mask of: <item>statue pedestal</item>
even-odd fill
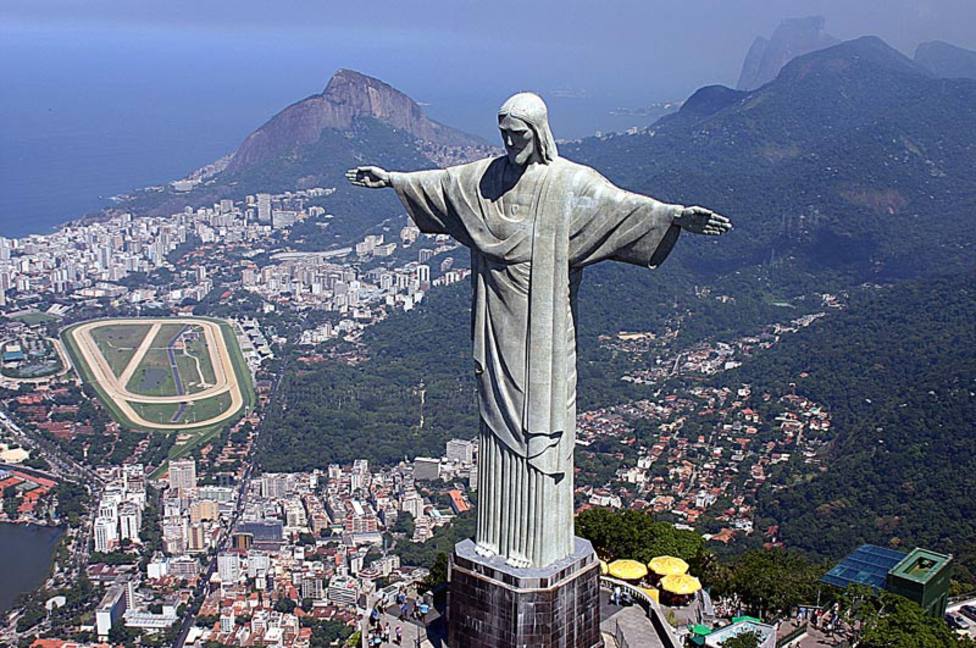
[[[448,610],[448,645],[452,648],[602,648],[603,644],[600,634],[599,562],[589,542],[576,537],[574,553],[544,568],[513,568],[498,557],[486,558],[476,553],[474,542],[469,539],[457,544],[450,564]]]

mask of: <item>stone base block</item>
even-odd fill
[[[513,568],[498,557],[487,558],[476,554],[473,540],[466,540],[457,544],[450,564],[448,610],[448,645],[452,648],[603,648],[600,632],[599,562],[590,543],[576,537],[574,554],[543,568]]]

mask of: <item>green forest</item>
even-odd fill
[[[976,456],[973,432],[976,419],[976,275],[970,274],[859,291],[853,295],[847,311],[821,321],[783,342],[775,352],[766,354],[738,369],[735,379],[758,386],[760,391],[795,381],[797,392],[826,405],[834,418],[836,438],[824,472],[789,488],[772,488],[761,492],[760,515],[781,524],[781,538],[788,546],[799,547],[825,557],[839,557],[865,541],[896,547],[923,546],[955,555],[961,567],[960,577],[973,583],[976,572]]]

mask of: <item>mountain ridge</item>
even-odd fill
[[[941,41],[922,42],[916,49],[914,57],[915,62],[924,67],[937,76],[945,78],[963,78],[976,79],[976,51],[963,48]]]
[[[340,68],[330,79],[322,93],[309,96],[286,107],[246,137],[231,158],[226,170],[231,174],[239,173],[254,165],[262,163],[318,142],[326,128],[349,132],[360,118],[371,118],[423,141],[442,146],[477,146],[485,143],[480,139],[427,118],[422,109],[413,99],[383,81],[346,68]]]

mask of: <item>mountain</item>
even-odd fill
[[[436,122],[426,117],[418,104],[405,94],[379,80],[348,69],[340,69],[333,76],[322,93],[311,96],[287,107],[247,137],[230,159],[226,171],[231,174],[238,174],[258,165],[291,154],[299,154],[305,148],[316,144],[326,131],[348,132],[354,129],[359,120],[373,119],[429,145],[451,147],[477,146],[484,144],[482,140]]]
[[[838,40],[824,31],[825,19],[820,16],[786,19],[777,28],[769,39],[757,37],[748,51],[744,60],[737,86],[738,90],[752,90],[772,80],[787,62],[798,56],[836,44]]]
[[[395,197],[386,192],[361,191],[349,186],[343,176],[346,169],[363,164],[374,164],[392,169],[413,170],[446,165],[483,157],[493,150],[485,141],[429,119],[414,100],[384,82],[352,70],[340,69],[331,77],[323,92],[306,98],[285,108],[245,138],[234,153],[191,174],[187,180],[162,188],[154,188],[135,193],[122,207],[136,212],[171,213],[187,206],[207,205],[223,198],[241,199],[247,194],[262,192],[273,193],[318,186],[337,188],[326,206],[336,216],[326,229],[309,226],[303,243],[311,248],[349,242],[380,222],[403,211]]]
[[[976,51],[965,49],[940,41],[932,41],[920,44],[916,50],[914,60],[918,64],[937,76],[947,78],[963,78],[976,79]]]
[[[773,81],[749,93],[709,86],[692,95],[677,114],[669,115],[642,132],[589,139],[562,147],[563,154],[593,166],[621,185],[668,200],[704,204],[729,215],[738,227],[728,241],[695,242],[681,255],[697,273],[730,272],[762,264],[789,267],[777,273],[782,281],[798,281],[797,272],[829,277],[840,273],[854,281],[914,276],[942,267],[969,267],[974,237],[965,231],[976,208],[971,169],[976,163],[976,81],[939,79],[876,37],[864,37],[802,56],[788,63]]]

